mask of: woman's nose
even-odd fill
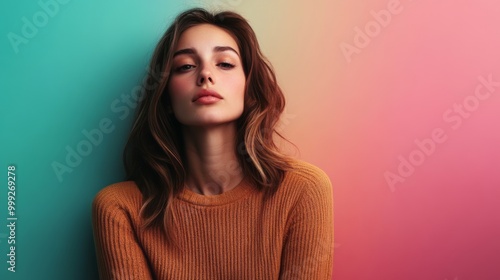
[[[197,80],[198,87],[206,83],[209,84],[214,84],[215,82],[214,78],[210,70],[208,69],[202,69]]]

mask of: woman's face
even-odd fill
[[[226,123],[234,121],[240,117],[243,111],[245,86],[246,81],[237,43],[227,31],[210,24],[202,24],[190,28],[184,31],[181,36],[175,50],[168,88],[173,112],[178,121],[187,126],[208,126]]]

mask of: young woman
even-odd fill
[[[179,15],[168,29],[157,46],[152,59],[143,97],[124,153],[124,161],[129,180],[108,186],[97,194],[93,203],[93,225],[100,279],[331,279],[333,263],[333,203],[331,182],[325,173],[313,165],[287,157],[279,151],[274,141],[276,124],[284,108],[284,97],[271,67],[261,52],[255,34],[245,19],[233,12],[210,13],[202,9],[191,9]]]

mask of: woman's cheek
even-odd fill
[[[170,94],[171,98],[176,99],[182,98],[182,96],[186,95],[186,92],[188,92],[189,85],[180,77],[172,77],[170,81],[168,89]]]
[[[171,77],[171,78],[168,85],[168,91],[169,91],[171,95],[176,95],[176,94],[179,90],[179,83],[178,78],[174,76],[175,77]]]

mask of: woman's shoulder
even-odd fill
[[[119,208],[124,209],[129,208],[133,208],[137,209],[140,205],[142,201],[142,195],[139,189],[134,181],[125,181],[121,182],[118,182],[107,186],[100,190],[95,196],[93,202],[93,209],[115,208]]]
[[[136,184],[132,181],[125,181],[112,184],[105,187],[98,192],[95,196],[92,205],[92,222],[94,230],[103,234],[110,234],[116,237],[127,235],[132,230],[137,230],[140,225],[140,212],[142,197],[141,193]]]
[[[283,201],[282,205],[288,205],[298,213],[307,213],[311,212],[319,213],[323,211],[330,211],[333,204],[333,191],[331,182],[329,177],[322,169],[317,166],[307,162],[295,159],[291,162],[291,169],[286,172],[282,185],[278,189],[279,195],[277,197]]]
[[[329,177],[322,169],[317,166],[307,162],[298,159],[294,159],[291,163],[291,169],[286,172],[285,179],[287,181],[292,181],[296,184],[311,187],[327,188],[331,189],[331,182]]]
[[[279,196],[284,197],[288,202],[298,201],[306,199],[313,200],[320,200],[326,197],[331,197],[333,193],[332,185],[329,176],[320,168],[310,163],[296,159],[293,159],[291,163],[291,167],[285,174],[284,180],[278,189]]]

